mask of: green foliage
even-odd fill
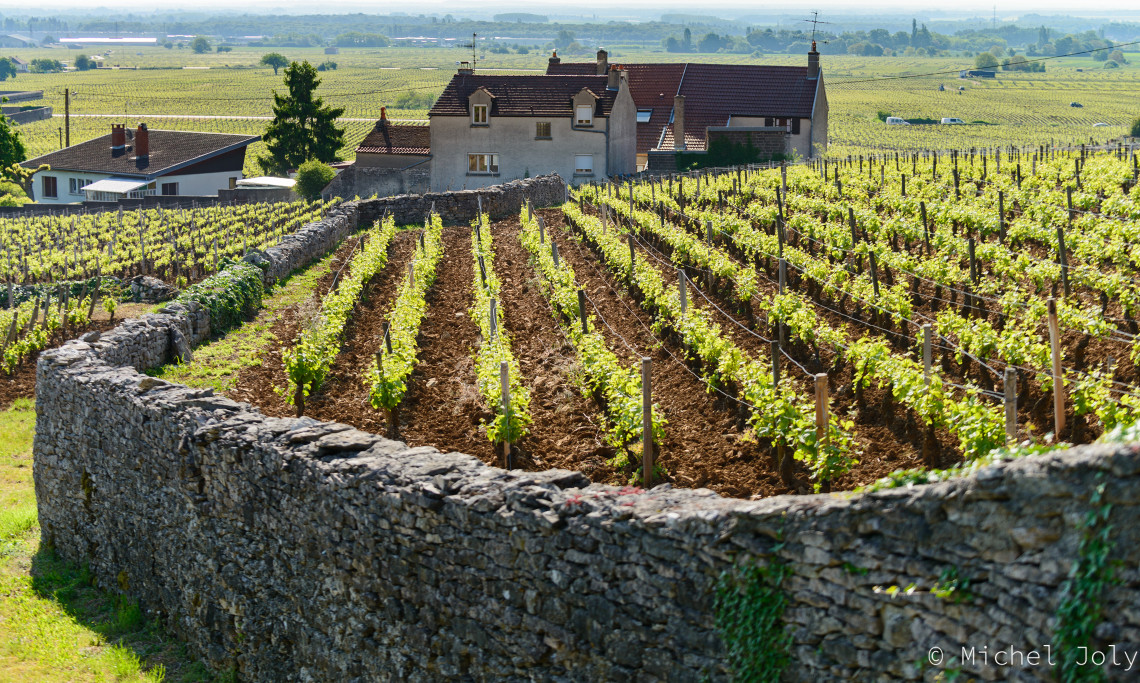
[[[86,71],[97,67],[97,62],[89,57],[81,54],[77,56],[73,62],[73,64],[78,71]]]
[[[733,680],[743,683],[756,683],[777,682],[790,661],[792,634],[783,621],[783,615],[788,603],[788,596],[781,584],[793,574],[791,569],[774,555],[783,546],[782,542],[775,547],[771,557],[766,564],[754,561],[738,565],[722,573],[717,581],[714,605],[716,627],[726,648],[729,666],[733,674]]]
[[[343,143],[345,129],[336,126],[336,120],[344,114],[344,109],[325,106],[322,99],[313,95],[320,82],[315,67],[306,61],[300,63],[294,62],[285,69],[285,82],[288,92],[285,96],[274,91],[274,120],[269,124],[263,137],[269,153],[258,158],[266,173],[282,175],[288,170],[298,168],[306,161],[314,159],[325,163],[337,160],[337,152]]]
[[[893,114],[887,111],[879,110],[877,113],[877,117],[879,121],[883,122],[887,121],[885,120]]]
[[[1140,115],[1132,121],[1129,134],[1132,137],[1140,137]]]
[[[64,67],[63,63],[57,60],[48,58],[38,58],[32,60],[29,65],[29,71],[32,73],[42,74],[43,73],[55,73],[63,71]]]
[[[736,143],[721,135],[713,137],[706,153],[687,152],[679,152],[675,155],[678,170],[690,170],[709,167],[720,167],[777,161],[788,159],[788,155],[780,153],[774,154],[762,154],[752,143],[750,132],[745,143]]]
[[[11,58],[0,58],[0,81],[3,81],[10,77],[14,79],[17,75],[16,67]]]
[[[263,55],[260,60],[259,64],[273,68],[274,72],[274,76],[278,74],[278,70],[288,65],[288,59],[282,54],[274,52]]]
[[[367,243],[357,250],[347,273],[343,274],[335,289],[327,294],[322,302],[320,314],[307,325],[293,342],[293,347],[283,350],[283,359],[289,387],[286,399],[291,403],[308,396],[320,387],[339,351],[343,332],[367,282],[384,269],[388,261],[388,248],[395,233],[394,221],[390,218],[382,223],[378,222],[367,234],[360,237],[361,242],[367,237]]]
[[[310,160],[302,164],[297,170],[295,189],[298,195],[307,200],[314,201],[320,198],[322,190],[334,179],[336,174],[334,170],[326,164],[317,160]]]
[[[175,300],[180,303],[197,302],[209,312],[212,333],[218,334],[240,324],[260,308],[264,292],[261,269],[242,260],[224,265],[218,273],[184,290]]]
[[[1089,648],[1095,631],[1104,616],[1103,594],[1105,589],[1115,582],[1112,565],[1109,558],[1114,545],[1110,537],[1113,527],[1108,522],[1112,504],[1103,501],[1106,484],[1102,480],[1093,491],[1089,500],[1090,509],[1082,526],[1077,558],[1072,564],[1067,578],[1061,588],[1061,599],[1056,612],[1057,623],[1053,638],[1053,648],[1058,657],[1057,676],[1062,683],[1104,680],[1104,672],[1101,668],[1078,663],[1082,659],[1081,648]],[[1103,479],[1103,473],[1098,473],[1098,479]]]
[[[971,580],[967,577],[960,576],[957,566],[951,566],[944,569],[940,574],[939,581],[931,588],[931,593],[941,599],[956,603],[972,601],[974,596],[970,591]]]
[[[425,228],[423,246],[416,246],[413,258],[413,281],[406,276],[388,318],[391,353],[383,342],[380,346],[382,368],[373,363],[365,375],[365,383],[368,388],[371,407],[388,411],[390,419],[406,394],[407,382],[416,362],[418,332],[426,309],[426,294],[435,281],[437,265],[443,254],[442,223],[438,214],[432,214],[430,225]]]
[[[516,442],[526,434],[532,419],[529,412],[530,392],[521,382],[521,371],[511,349],[510,338],[504,326],[505,312],[500,292],[501,283],[494,270],[494,251],[489,219],[485,213],[472,226],[471,248],[474,268],[473,281],[474,302],[468,314],[479,327],[482,340],[476,352],[475,367],[478,388],[486,404],[494,414],[491,423],[486,425],[486,434],[493,443]],[[500,368],[503,362],[507,363],[510,394],[510,410],[503,411]],[[495,333],[492,333],[490,301],[497,300]],[[479,262],[481,256],[486,276],[484,282]]]
[[[975,59],[975,67],[978,69],[985,69],[996,70],[1000,63],[997,57],[990,52],[980,52]]]
[[[209,40],[203,36],[196,36],[190,45],[194,53],[199,54],[210,52],[211,48]]]
[[[327,60],[318,65],[317,70],[318,72],[333,71],[337,69],[337,63],[331,60]]]
[[[0,113],[0,167],[8,168],[25,160],[26,156],[26,151],[19,131],[12,125],[7,117]]]

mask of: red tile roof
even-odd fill
[[[653,149],[671,149],[673,142],[671,121],[674,95],[685,95],[685,135],[687,148],[691,150],[705,149],[706,127],[726,125],[731,116],[791,118],[811,118],[818,81],[807,79],[807,67],[692,63],[615,63],[629,72],[629,87],[638,110],[652,109],[650,123],[638,123],[638,154]],[[595,73],[596,62],[549,64],[547,74]]]
[[[387,137],[378,121],[376,127],[364,139],[356,149],[356,154],[430,155],[430,130],[427,125],[387,124]]]
[[[608,78],[603,76],[492,75],[456,74],[452,79],[429,112],[429,116],[468,116],[468,97],[477,89],[483,88],[494,96],[490,116],[535,116],[568,117],[573,116],[572,97],[585,88],[598,98],[594,116],[608,116],[618,91],[606,89]]]

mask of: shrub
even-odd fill
[[[885,122],[887,118],[891,116],[890,112],[880,110],[876,113],[878,118],[881,122]]]
[[[317,160],[310,160],[301,165],[297,172],[295,189],[298,195],[310,201],[319,199],[321,191],[332,181],[336,174],[334,170],[325,164]]]
[[[1130,135],[1133,137],[1140,137],[1140,117],[1135,118],[1131,124]]]

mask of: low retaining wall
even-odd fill
[[[528,474],[489,467],[470,456],[407,446],[335,423],[265,417],[244,404],[142,375],[137,371],[171,359],[174,338],[203,338],[201,311],[149,315],[90,342],[76,341],[43,353],[38,365],[34,474],[43,540],[70,561],[87,563],[99,586],[133,596],[217,669],[235,667],[244,679],[263,681],[360,680],[727,681],[728,649],[717,623],[717,582],[735,567],[760,566],[787,577],[777,586],[757,581],[745,618],[761,618],[783,597],[791,642],[784,680],[933,679],[935,672],[954,669],[990,680],[1051,680],[1053,672],[1043,661],[1010,669],[995,652],[1050,653],[1066,578],[1077,560],[1083,570],[1108,562],[1116,575],[1102,596],[1087,595],[1076,611],[1096,627],[1088,647],[1118,655],[1109,677],[1130,680],[1140,663],[1127,670],[1125,654],[1140,652],[1140,530],[1132,522],[1140,510],[1140,447],[1089,447],[993,465],[944,483],[866,493],[730,501],[705,490],[625,489],[590,484],[582,474],[557,470]],[[762,631],[733,645],[745,653],[777,651],[779,634]],[[1082,539],[1107,528],[1108,544],[1082,546]],[[374,209],[356,205],[358,221]]]

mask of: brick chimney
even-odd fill
[[[609,67],[607,89],[610,90],[617,90],[619,89],[622,72],[617,64]]]
[[[552,54],[548,61],[548,65],[555,65],[560,64],[560,59],[557,55],[557,51],[553,49]]]
[[[111,147],[113,152],[117,151],[121,151],[125,148],[126,140],[126,134],[124,124],[112,124],[111,133]]]
[[[390,153],[392,147],[389,129],[389,123],[386,116],[386,107],[382,107],[380,120],[376,123],[376,129],[381,132],[388,150]]]
[[[812,80],[817,79],[819,74],[819,53],[817,50],[816,42],[813,40],[811,45],[811,49],[808,54],[808,60],[807,79]]]
[[[149,157],[149,131],[146,123],[140,123],[135,134],[135,156],[138,158]]]
[[[599,49],[597,53],[597,66],[596,75],[603,75],[607,74],[609,69],[608,64],[608,53],[603,49]]]
[[[685,150],[684,125],[684,113],[685,97],[681,95],[676,95],[674,99],[673,133],[674,139],[674,150]]]

